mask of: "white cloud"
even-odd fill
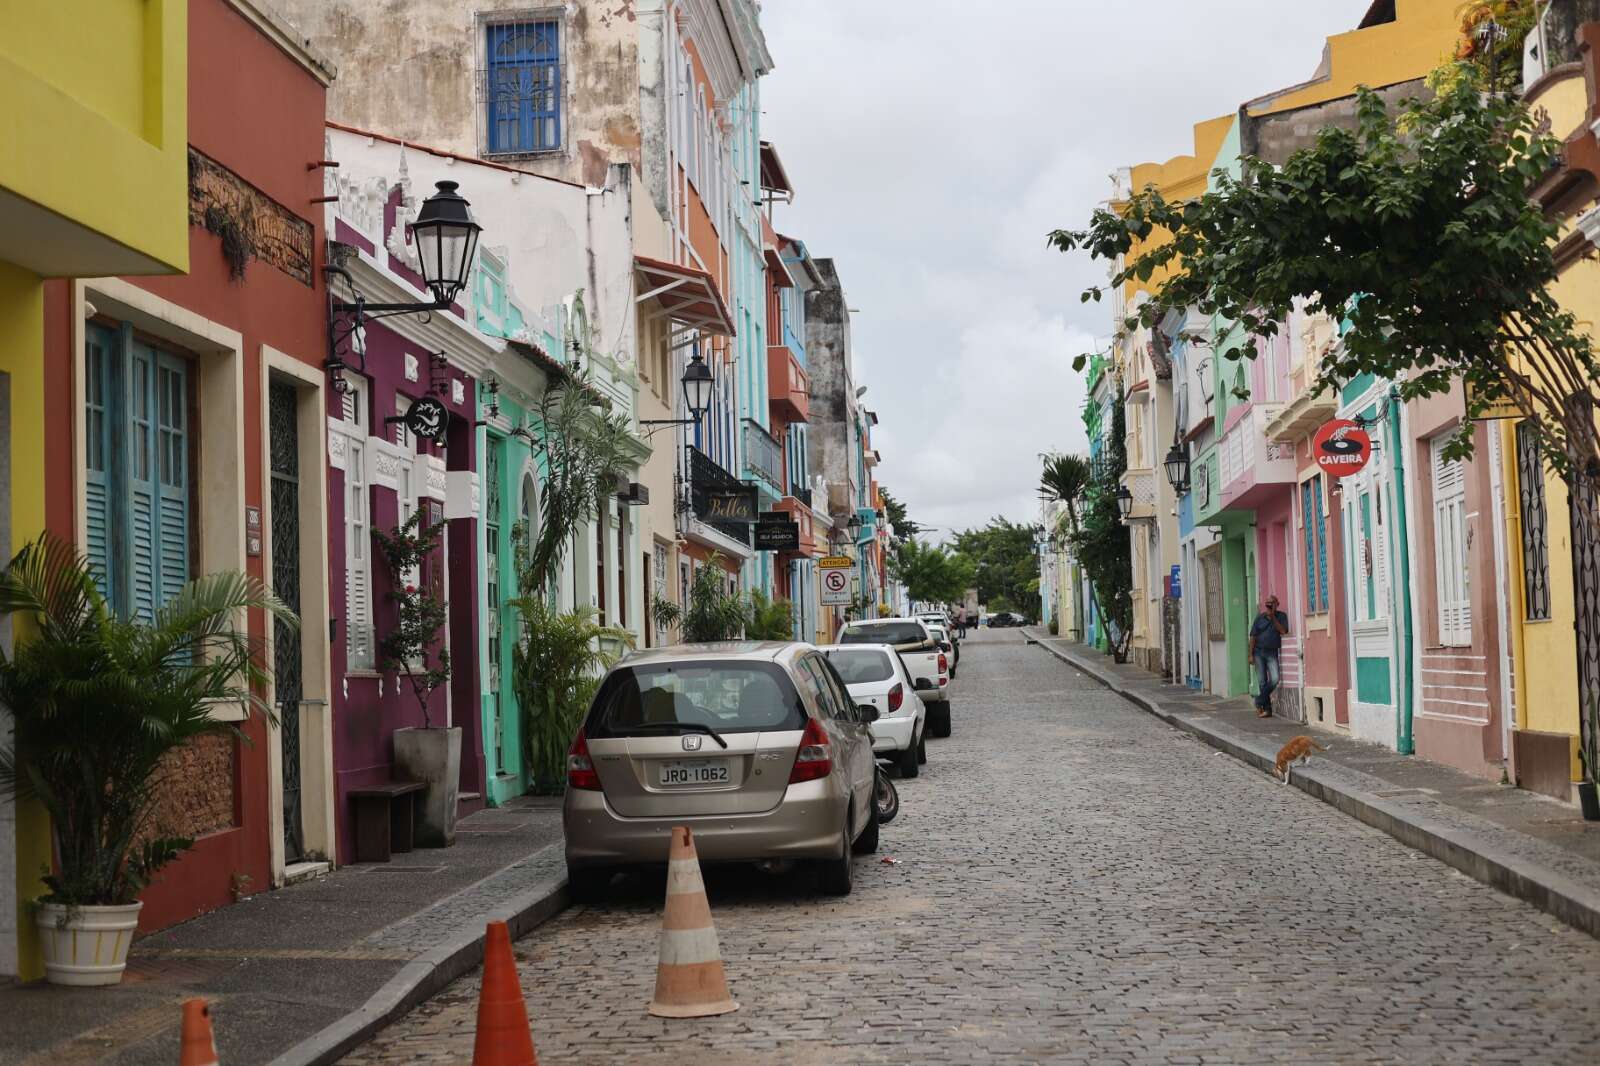
[[[778,208],[778,229],[804,239],[815,255],[834,258],[852,306],[856,373],[881,421],[873,439],[885,458],[878,476],[921,523],[956,529],[982,524],[998,513],[1019,521],[1035,517],[1038,452],[1084,448],[1082,376],[1071,371],[1071,359],[1111,331],[1105,304],[1079,304],[1078,292],[1105,277],[1103,266],[1044,246],[1049,229],[1080,225],[1109,192],[1114,169],[1191,151],[1193,123],[1235,111],[1244,100],[1308,78],[1319,62],[1325,35],[1355,27],[1369,0],[1156,0],[1112,5],[1076,0],[1008,0],[982,8],[952,0],[767,0],[762,18],[778,69],[764,82],[762,136],[775,142],[798,192],[794,206]]]

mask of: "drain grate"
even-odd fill
[[[1396,798],[1412,796],[1430,796],[1436,794],[1436,790],[1421,788],[1401,788],[1381,791],[1373,793],[1382,798]]]
[[[443,871],[446,867],[442,865],[401,865],[386,864],[371,866],[368,872],[377,873],[431,874]]]

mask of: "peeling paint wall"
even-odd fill
[[[334,0],[277,0],[277,6],[314,46],[332,59],[339,74],[328,95],[331,120],[472,157],[487,153],[483,68],[487,24],[510,17],[561,20],[562,144],[557,151],[495,158],[539,173],[593,186],[604,185],[611,162],[625,162],[640,170],[643,135],[640,119],[641,25],[636,7],[660,5],[632,0],[573,0],[564,4],[532,3],[524,0]],[[658,9],[648,17],[658,24],[665,17]],[[652,92],[660,99],[659,81]]]
[[[850,351],[850,330],[847,300],[832,259],[822,257],[814,261],[823,282],[806,293],[806,352],[811,384],[809,458],[811,473],[821,475],[829,484],[831,497],[847,492],[842,500],[817,501],[817,509],[836,514],[854,510],[858,484],[850,430],[856,419]]]

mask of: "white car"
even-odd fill
[[[949,696],[949,655],[942,650],[926,626],[918,619],[897,617],[845,622],[835,638],[838,644],[889,644],[897,652],[913,681],[915,691],[927,707],[927,735],[937,738],[950,737],[952,729]]]
[[[960,657],[960,647],[947,625],[940,623],[931,623],[927,627],[942,651],[946,652],[949,658],[949,676],[953,679],[956,675]]]
[[[890,645],[850,644],[824,646],[819,649],[839,673],[855,703],[876,708],[879,717],[869,725],[875,754],[896,753],[895,766],[902,777],[916,777],[926,757],[925,741],[926,709],[899,654]]]

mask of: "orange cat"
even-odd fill
[[[1330,749],[1316,743],[1310,736],[1301,735],[1293,738],[1281,748],[1276,758],[1275,771],[1285,785],[1289,782],[1290,766],[1297,761],[1303,765],[1310,762],[1310,750],[1325,751]]]

